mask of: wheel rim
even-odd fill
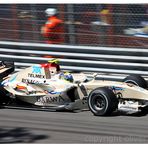
[[[93,108],[96,110],[103,110],[104,109],[106,105],[105,106],[106,102],[105,98],[101,95],[96,95],[95,97],[94,95],[93,102]]]

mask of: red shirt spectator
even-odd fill
[[[42,27],[41,32],[43,36],[47,39],[47,43],[52,44],[59,44],[64,42],[63,33],[64,32],[63,29],[63,21],[56,16],[57,12],[56,9],[52,8],[49,8],[45,10],[45,12],[48,17],[48,19],[44,26]]]

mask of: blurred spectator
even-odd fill
[[[41,33],[43,36],[47,41],[47,43],[52,44],[62,44],[64,42],[63,33],[64,32],[63,29],[63,20],[59,19],[57,16],[57,10],[53,8],[49,8],[45,10],[46,16],[47,14],[48,19],[44,26],[42,26],[41,31]]]
[[[98,16],[97,21],[91,22],[92,26],[92,28],[93,32],[97,33],[98,37],[97,40],[98,38],[98,43],[102,45],[106,44],[106,40],[107,42],[105,34],[107,34],[108,30],[108,26],[112,25],[110,23],[110,13],[109,9],[105,8],[101,9],[103,10],[99,10],[99,16],[98,14],[99,18]]]
[[[104,9],[100,11],[100,19],[103,24],[104,22],[104,25],[109,25],[110,23],[110,17],[109,13],[110,13],[108,9]]]
[[[92,24],[97,25],[110,25],[110,14],[109,9],[103,9],[99,11],[99,18],[97,18],[97,21],[91,22]]]
[[[135,23],[134,26],[135,27],[125,29],[124,32],[125,34],[130,35],[141,37],[143,37],[148,38],[148,7],[146,6],[134,5],[134,7],[130,7],[132,6],[129,7],[133,9],[129,9],[134,13],[134,9],[136,12],[137,8],[139,10],[138,12],[138,16],[136,16],[134,17],[137,18],[131,23]],[[135,22],[136,19],[136,23]]]

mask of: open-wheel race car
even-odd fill
[[[36,64],[32,66],[9,75],[1,78],[1,92],[3,92],[0,98],[1,106],[10,106],[20,101],[25,105],[28,104],[33,107],[37,107],[49,109],[60,110],[67,110],[71,111],[76,110],[90,109],[90,110],[94,115],[101,116],[109,115],[113,112],[119,110],[125,111],[131,113],[138,112],[148,107],[148,96],[147,83],[144,78],[138,75],[132,75],[128,76],[121,82],[102,80],[96,80],[96,74],[92,74],[92,78],[88,78],[86,74],[82,73],[73,73],[62,71],[61,72],[60,67],[55,59],[43,64]]]

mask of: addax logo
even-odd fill
[[[37,66],[33,66],[33,70],[32,73],[41,74],[41,67]]]

